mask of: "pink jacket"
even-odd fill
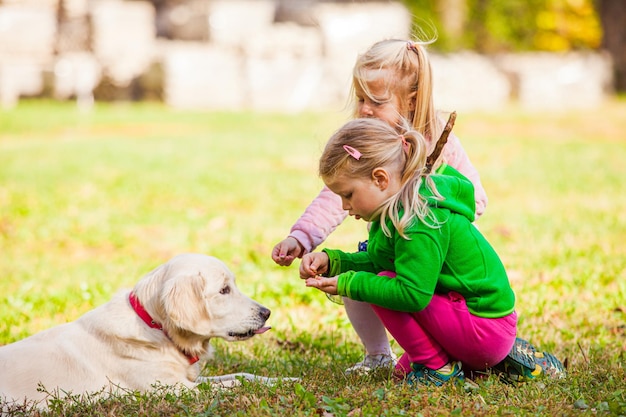
[[[319,245],[341,224],[348,214],[342,207],[341,198],[325,187],[306,209],[302,215],[292,227],[289,236],[294,238],[304,247],[304,254],[312,251]],[[482,215],[487,203],[486,193],[481,183],[478,172],[470,161],[459,140],[452,132],[443,151],[445,162],[467,177],[474,184],[476,204],[476,218]]]

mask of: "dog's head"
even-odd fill
[[[270,315],[270,310],[241,293],[235,283],[234,275],[223,262],[214,257],[201,254],[181,254],[147,274],[136,286],[134,291],[138,298],[152,317],[163,325],[163,329],[176,344],[186,352],[193,355],[203,354],[207,347],[208,340],[213,337],[219,337],[231,341],[246,339],[270,329],[264,325]]]

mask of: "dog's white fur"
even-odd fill
[[[136,313],[129,302],[129,291],[120,292],[109,302],[85,314],[75,321],[55,327],[0,348],[0,400],[11,402],[35,401],[45,408],[47,395],[84,394],[122,389],[148,391],[157,384],[170,386],[181,385],[191,388],[212,378],[199,377],[200,365],[208,356],[210,338],[217,337],[230,341],[247,339],[268,329],[265,324],[270,314],[269,310],[240,292],[236,286],[234,276],[224,263],[213,257],[200,254],[183,254],[174,258],[145,275],[132,290],[152,319],[163,326],[163,331],[148,326]],[[234,381],[234,375],[269,383],[274,380],[247,374],[235,374],[224,377],[214,377],[216,381]],[[190,365],[189,356],[199,356],[201,361]],[[46,392],[37,389],[40,383]]]

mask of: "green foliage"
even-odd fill
[[[461,45],[457,45],[458,39],[453,34],[449,34],[447,30],[443,26],[442,20],[440,14],[437,9],[436,4],[433,0],[404,0],[403,2],[413,17],[413,34],[423,41],[429,40],[436,37],[437,41],[432,46],[433,49],[445,51],[461,49]]]
[[[534,44],[533,40],[537,31],[535,17],[541,7],[545,5],[545,0],[515,0],[499,1],[469,0],[468,5],[469,14],[468,18],[469,36],[475,36],[471,41],[472,47],[482,52],[492,52],[504,49],[520,50],[533,48]]]
[[[580,49],[597,49],[600,45],[602,29],[592,0],[438,0],[403,0],[414,16],[414,24],[419,27],[426,23],[433,25],[439,33],[439,37],[433,48],[445,51],[464,49],[471,49],[486,53],[492,53],[506,51],[566,51]],[[445,24],[447,15],[461,15],[462,30],[454,30]]]
[[[493,374],[478,379],[478,388],[466,391],[450,386],[418,389],[397,383],[384,372],[364,377],[343,375],[343,370],[362,358],[362,348],[341,306],[331,303],[320,293],[303,287],[295,265],[287,269],[273,264],[268,255],[322,186],[315,174],[317,159],[328,136],[349,116],[333,113],[291,115],[178,112],[156,105],[98,105],[92,113],[82,114],[70,104],[23,102],[14,110],[0,112],[0,301],[0,344],[9,343],[76,317],[108,300],[120,288],[132,286],[142,275],[179,252],[205,252],[222,258],[236,274],[239,288],[271,309],[271,331],[240,344],[214,340],[215,357],[202,372],[207,375],[238,372],[301,377],[297,383],[281,383],[271,387],[250,383],[228,390],[216,390],[204,385],[195,391],[176,392],[156,385],[153,393],[122,392],[111,398],[52,398],[49,412],[38,412],[26,405],[15,405],[11,415],[60,416],[209,416],[360,415],[364,416],[499,415],[626,415],[626,248],[623,243],[626,229],[625,159],[626,103],[622,101],[593,110],[534,114],[508,108],[499,113],[459,114],[455,128],[478,171],[491,201],[477,224],[503,258],[516,293],[520,335],[568,362],[568,378],[559,381],[543,380],[515,387],[504,384]],[[323,246],[351,249],[365,236],[365,224],[348,218]]]
[[[538,12],[535,18],[537,33],[533,40],[533,47],[539,50],[554,51],[565,51],[575,49],[595,49],[599,47],[602,35],[602,29],[594,5],[594,0],[548,0],[545,9]]]

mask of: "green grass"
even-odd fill
[[[205,375],[244,371],[270,376],[300,376],[302,382],[269,387],[252,384],[219,393],[208,389],[177,394],[157,386],[154,394],[130,393],[106,400],[55,402],[49,415],[276,415],[458,415],[626,415],[626,162],[626,102],[618,101],[592,111],[532,113],[510,108],[498,113],[459,114],[455,130],[479,171],[491,202],[478,226],[501,254],[518,297],[519,334],[568,362],[568,378],[560,381],[540,381],[515,388],[501,383],[493,376],[479,382],[479,388],[468,393],[449,387],[416,390],[389,381],[384,374],[363,378],[343,376],[344,369],[361,358],[362,350],[342,307],[327,301],[323,294],[303,287],[295,265],[287,269],[274,265],[268,254],[322,187],[315,168],[325,140],[349,116],[339,112],[280,115],[272,114],[179,112],[156,105],[98,105],[92,113],[82,114],[70,103],[24,102],[0,115],[0,344],[10,343],[54,325],[71,320],[107,300],[121,288],[131,287],[142,275],[180,252],[203,252],[222,258],[236,274],[240,289],[270,308],[273,330],[244,343],[215,342],[217,359],[206,367]],[[351,249],[366,236],[365,223],[348,219],[331,237],[325,246]]]

